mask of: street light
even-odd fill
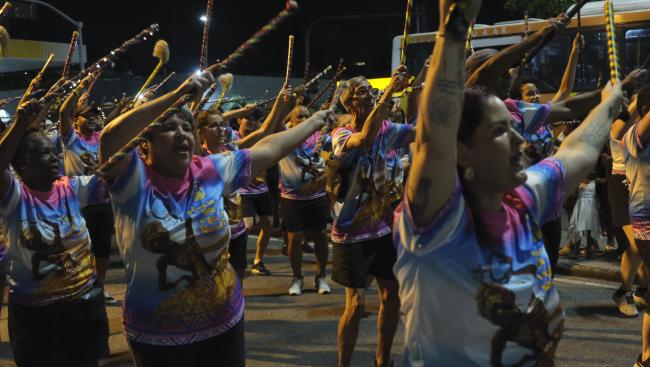
[[[206,20],[208,20],[206,15],[202,15],[199,19],[200,19],[200,21],[204,22],[204,23],[208,21]]]
[[[37,0],[23,0],[34,4],[41,5],[51,10],[63,18],[74,26],[77,30],[79,34],[78,40],[79,48],[78,46],[79,57],[80,69],[83,70],[85,66],[83,58],[82,45],[83,47],[83,40],[82,36],[83,22],[75,20],[64,13],[50,4],[43,1]]]

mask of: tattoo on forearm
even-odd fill
[[[410,205],[413,216],[418,216],[423,214],[427,207],[431,188],[433,186],[433,182],[429,178],[425,177],[421,177],[420,181],[417,185],[415,197],[410,200]]]
[[[437,82],[437,89],[441,92],[453,95],[458,95],[462,87],[462,83],[459,88],[459,85],[458,80],[453,80],[441,78],[439,78]]]
[[[458,108],[454,100],[445,95],[440,95],[437,99],[433,100],[431,107],[431,118],[433,125],[438,126],[444,128],[449,128],[455,123],[458,118]]]

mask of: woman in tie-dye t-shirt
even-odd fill
[[[397,210],[394,227],[398,258],[394,270],[400,285],[400,296],[406,329],[403,366],[449,366],[554,365],[554,354],[562,334],[564,315],[552,277],[549,259],[544,247],[539,225],[557,214],[566,192],[574,190],[580,180],[592,170],[607,139],[608,127],[620,107],[622,96],[620,83],[608,83],[602,94],[602,102],[564,142],[557,154],[525,170],[521,148],[524,140],[516,131],[505,103],[484,88],[463,89],[463,70],[464,40],[449,35],[437,40],[428,73],[421,99],[413,161],[403,203]],[[464,11],[447,17],[442,7],[441,20],[463,17],[471,23],[478,10],[471,1]]]
[[[92,189],[98,179],[94,176],[72,177],[59,177],[59,162],[53,142],[40,132],[27,127],[40,124],[49,106],[38,106],[33,101],[19,106],[17,120],[0,142],[0,214],[3,218],[10,264],[9,331],[14,358],[19,366],[62,365],[96,365],[98,359],[108,355],[108,324],[103,295],[93,272],[90,237],[80,209],[88,203]],[[8,168],[11,160],[13,170]]]
[[[272,112],[265,120],[261,128],[243,138],[233,139],[236,134],[229,133],[228,119],[249,114],[255,109],[255,105],[248,105],[243,108],[222,114],[213,107],[198,114],[196,123],[203,155],[208,155],[227,152],[232,152],[251,147],[260,140],[274,131],[282,118],[287,112],[282,109],[289,109],[284,106],[284,97],[280,95]],[[243,285],[244,274],[247,264],[246,257],[247,229],[241,217],[241,197],[238,191],[224,197],[224,206],[229,218],[231,231],[229,248],[230,260]]]
[[[224,208],[223,197],[248,184],[252,176],[268,168],[330,119],[326,112],[315,115],[300,129],[264,138],[252,148],[204,156],[195,156],[194,121],[189,109],[177,109],[160,127],[146,136],[138,154],[133,151],[109,169],[106,176],[115,213],[117,241],[126,266],[126,291],[123,309],[124,331],[138,366],[180,365],[187,366],[210,365],[241,366],[245,364],[244,328],[243,323],[244,300],[240,283],[227,259],[230,230],[228,218]],[[213,81],[211,74],[193,75],[175,91],[142,105],[112,121],[104,130],[100,143],[100,156],[102,161],[111,156],[179,98],[188,93],[201,94]],[[283,97],[284,103],[292,103],[290,93]]]

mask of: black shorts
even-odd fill
[[[107,357],[109,353],[109,328],[102,289],[97,285],[83,295],[75,298],[40,307],[19,305],[10,301],[8,307],[8,315],[9,336],[14,358],[18,366],[67,366],[66,361],[91,361]]]
[[[90,236],[92,253],[99,258],[105,258],[110,257],[111,247],[111,238],[114,231],[114,218],[111,206],[110,204],[100,204],[84,207],[81,211],[86,223]]]
[[[230,240],[229,245],[229,252],[230,256],[229,260],[234,269],[246,269],[247,265],[247,232],[245,232],[237,238]]]
[[[624,183],[626,179],[625,175],[613,174],[609,176],[607,183],[608,196],[613,224],[618,227],[622,227],[631,224],[629,214],[629,191],[627,187]]]
[[[264,192],[266,193],[247,195],[241,194],[241,218],[255,217],[256,215],[261,217],[264,216],[272,216],[272,212],[269,192]]]
[[[187,345],[172,346],[156,345],[140,343],[128,340],[137,367],[148,367],[152,366],[159,367],[177,367],[184,366],[193,367],[206,366],[245,367],[244,319],[243,318],[237,324],[222,334]]]
[[[327,196],[317,198],[308,200],[297,200],[281,198],[280,207],[280,213],[284,226],[288,232],[302,232],[306,230],[321,231],[325,229],[330,216],[330,209],[329,200]]]
[[[392,233],[372,240],[357,243],[347,244],[333,244],[332,271],[332,280],[348,288],[366,288],[369,275],[386,280],[396,280],[393,270],[397,255],[396,251],[392,238]]]

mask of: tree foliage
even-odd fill
[[[561,13],[566,11],[570,6],[576,2],[575,0],[506,0],[504,6],[512,15],[524,17],[522,16],[527,9],[530,17],[545,19],[547,18],[556,16]]]

